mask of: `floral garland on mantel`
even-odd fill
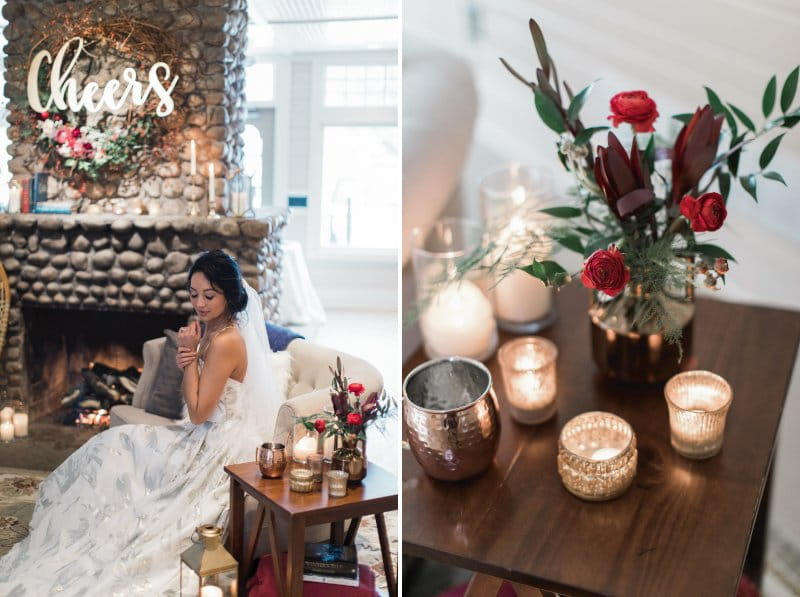
[[[38,112],[29,107],[26,97],[11,103],[12,120],[20,123],[19,141],[34,144],[41,153],[40,162],[43,168],[67,180],[76,188],[83,188],[86,181],[112,180],[131,175],[138,171],[151,172],[157,164],[174,158],[179,144],[170,139],[183,123],[182,101],[177,101],[175,111],[167,117],[159,117],[154,113],[158,98],[151,95],[146,103],[123,114],[108,113],[97,118],[91,119],[84,108],[77,112],[56,109]],[[118,16],[110,18],[102,13],[107,3],[96,3],[76,13],[65,7],[54,11],[46,28],[47,33],[32,46],[27,64],[17,67],[27,69],[35,53],[46,50],[54,57],[64,44],[75,38],[83,38],[89,61],[85,68],[84,80],[93,69],[97,49],[109,56],[127,59],[136,67],[138,80],[147,79],[145,64],[157,61],[166,63],[174,74],[180,69],[179,49],[175,37],[157,26],[128,15],[116,4]],[[44,68],[39,70],[39,89],[44,103],[48,100],[49,78]],[[64,62],[71,60],[75,50],[71,48]]]

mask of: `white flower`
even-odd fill
[[[67,143],[63,143],[65,144],[60,145],[57,150],[58,154],[62,156],[63,157],[68,158],[72,157],[72,151],[70,147]]]
[[[57,128],[56,124],[53,120],[49,119],[42,120],[37,125],[42,131],[40,138],[45,138],[54,139],[56,132]]]

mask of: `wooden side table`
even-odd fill
[[[494,595],[501,579],[556,593],[579,595],[670,597],[675,595],[734,596],[748,549],[756,554],[764,547],[762,529],[766,527],[765,493],[779,424],[800,337],[800,313],[698,298],[690,368],[712,370],[727,379],[734,391],[721,452],[708,460],[694,461],[681,457],[671,448],[667,408],[662,385],[622,385],[602,379],[592,361],[586,291],[575,284],[557,294],[558,322],[541,334],[558,344],[557,417],[543,425],[523,426],[511,420],[496,357],[487,363],[494,379],[502,424],[498,451],[490,468],[479,477],[454,484],[427,478],[410,452],[403,453],[403,554],[435,560],[479,573],[471,586],[474,595]],[[577,414],[602,409],[620,415],[631,424],[638,438],[639,468],[632,487],[616,500],[594,503],[581,501],[564,489],[556,468],[558,434],[566,422]],[[406,373],[426,358],[420,351],[404,365]],[[758,580],[758,557],[749,571]]]
[[[303,494],[289,491],[288,468],[281,479],[266,479],[262,477],[256,462],[248,462],[224,467],[230,478],[230,521],[229,550],[239,563],[239,595],[245,595],[247,577],[265,516],[269,516],[268,530],[271,552],[278,555],[278,543],[275,530],[278,517],[288,520],[290,537],[285,578],[280,568],[280,557],[271,558],[281,597],[300,597],[302,593],[305,526],[331,523],[333,541],[353,543],[362,516],[375,515],[386,577],[391,597],[397,597],[397,588],[383,513],[398,509],[397,478],[379,466],[370,463],[367,476],[359,487],[348,487],[347,496],[339,498],[328,496],[326,477],[319,490]],[[252,496],[259,504],[255,523],[245,546],[244,527],[244,495]],[[343,520],[352,519],[345,537],[343,531]]]

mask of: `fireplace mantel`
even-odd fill
[[[257,219],[231,218],[206,219],[183,216],[115,216],[111,214],[58,216],[38,214],[0,214],[0,260],[8,275],[11,288],[11,306],[6,350],[0,357],[0,387],[7,387],[9,396],[25,399],[27,392],[24,307],[71,310],[122,311],[149,313],[190,314],[192,310],[187,287],[189,266],[202,251],[221,248],[237,259],[247,282],[261,294],[266,319],[277,320],[281,285],[282,232],[289,218],[286,210],[278,210]]]

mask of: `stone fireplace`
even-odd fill
[[[52,314],[43,315],[42,311],[57,311],[57,318],[72,318],[85,335],[91,335],[92,325],[78,324],[76,314],[86,324],[102,325],[101,339],[117,324],[120,330],[136,328],[118,343],[110,342],[109,347],[133,342],[138,345],[128,349],[134,358],[139,358],[144,337],[138,338],[151,322],[155,327],[143,333],[152,337],[160,336],[162,328],[181,324],[192,311],[187,285],[189,264],[203,251],[218,248],[225,250],[237,260],[248,283],[260,293],[266,319],[277,320],[280,294],[282,231],[287,222],[286,212],[277,212],[259,219],[166,217],[72,216],[62,218],[30,214],[0,215],[0,260],[8,275],[11,288],[11,306],[6,347],[0,358],[0,387],[6,388],[10,398],[27,400],[33,416],[53,410],[56,405],[52,386],[48,392],[41,392],[43,367],[59,360],[55,355],[43,356],[41,336],[56,344],[75,345],[76,327],[67,326],[53,332],[56,337],[48,337],[47,328],[52,327]],[[55,372],[48,370],[49,379],[63,377],[68,386],[67,371]],[[107,317],[116,314],[128,317],[115,323]],[[121,361],[111,364],[120,368],[137,364]],[[28,333],[37,328],[38,342]],[[90,339],[80,346],[97,347]]]

